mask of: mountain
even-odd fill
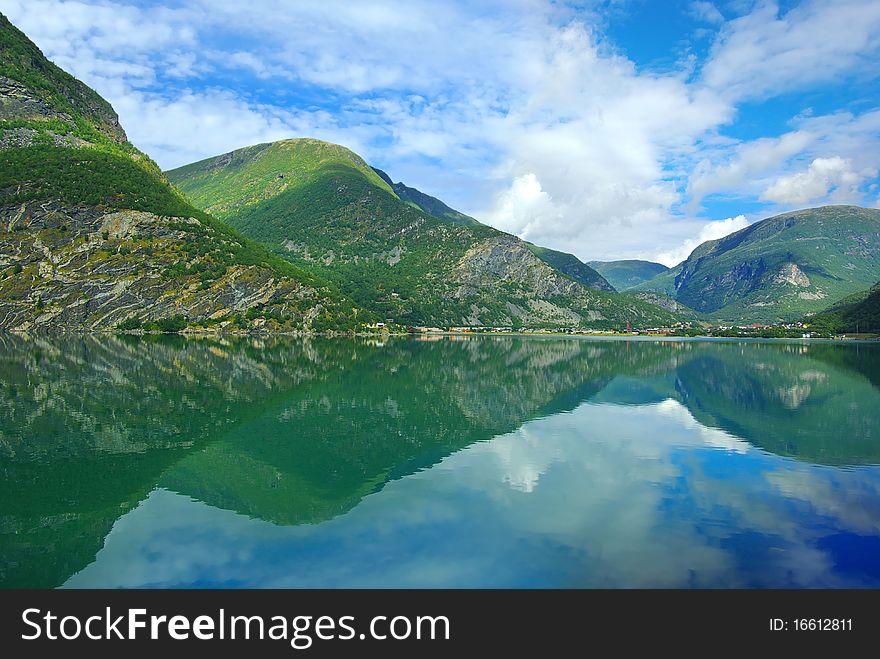
[[[47,60],[33,43],[0,14],[0,329],[94,329],[144,325],[177,329],[188,323],[228,327],[308,330],[351,327],[360,318],[332,287],[281,259],[191,205],[168,182],[155,163],[129,143],[112,107],[94,91]]]
[[[723,238],[698,245],[685,262],[632,289],[663,293],[688,306],[717,320],[737,322],[770,322],[801,319],[804,315],[824,310],[829,303],[868,288],[880,279],[880,210],[848,206],[826,206],[792,212],[762,220]]]
[[[806,318],[805,322],[809,323],[811,330],[830,333],[848,332],[857,333],[880,333],[880,282],[868,290],[844,298],[821,313]]]
[[[553,268],[589,288],[602,291],[615,292],[615,288],[596,271],[573,255],[525,242],[533,254]],[[374,167],[373,169],[391,188],[402,201],[436,218],[473,227],[485,226],[475,219],[450,207],[438,199],[402,183],[396,183],[383,171]]]
[[[670,269],[661,264],[648,261],[636,260],[619,260],[617,261],[591,261],[586,264],[605,278],[617,291],[622,291],[649,280]]]
[[[196,206],[214,215],[318,277],[330,279],[360,306],[393,321],[410,325],[527,326],[588,325],[594,327],[648,326],[673,322],[676,315],[633,297],[590,288],[540,259],[526,242],[485,225],[438,218],[422,210],[414,201],[402,201],[390,183],[359,156],[344,147],[312,139],[295,139],[251,146],[166,172],[168,176]]]

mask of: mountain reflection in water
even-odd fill
[[[425,341],[409,339],[184,339],[180,337],[2,337],[0,341],[0,584],[6,587],[191,586],[791,587],[880,586],[880,344],[688,341],[637,341],[502,337]]]

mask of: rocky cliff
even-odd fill
[[[218,329],[304,332],[353,328],[373,317],[361,314],[331,286],[285,262],[186,202],[149,158],[129,143],[111,106],[95,92],[47,60],[25,36],[0,15],[0,330],[95,330],[119,327],[176,330],[190,326]]]

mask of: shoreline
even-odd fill
[[[453,331],[431,332],[304,332],[216,331],[209,332],[187,330],[176,332],[169,332],[134,330],[124,331],[115,330],[54,329],[39,328],[35,330],[0,330],[0,336],[5,334],[23,337],[34,336],[86,335],[148,337],[177,336],[185,338],[256,338],[265,339],[277,337],[290,338],[372,338],[409,337],[422,340],[440,339],[448,337],[458,339],[481,337],[563,338],[585,340],[666,341],[727,341],[792,342],[880,343],[880,335],[841,336],[835,337],[771,337],[749,336],[683,336],[659,334],[625,334],[609,332],[576,333],[543,331],[491,332],[469,332]]]

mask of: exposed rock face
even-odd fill
[[[649,308],[608,293],[594,290],[563,275],[534,254],[524,242],[513,236],[502,234],[482,240],[467,251],[453,269],[450,278],[456,287],[450,295],[456,299],[482,299],[482,309],[473,304],[468,324],[475,325],[496,323],[485,309],[498,299],[506,299],[505,306],[510,318],[526,324],[540,324],[557,323],[564,326],[585,322],[606,322],[613,314],[622,315],[635,323],[644,322]],[[507,325],[510,320],[503,319]]]
[[[687,315],[693,314],[693,310],[682,304],[670,297],[657,293],[646,291],[633,293],[634,297],[662,308],[674,313]]]
[[[826,300],[840,300],[871,287],[880,276],[880,210],[850,206],[825,206],[787,213],[762,220],[722,238],[700,244],[684,262],[638,286],[638,290],[651,290],[669,295],[688,306],[717,320],[737,322],[773,322],[798,320],[827,306]]]
[[[511,324],[513,318],[525,324],[545,322],[557,322],[561,324],[577,324],[583,319],[582,315],[571,309],[555,304],[546,298],[565,296],[576,296],[585,291],[579,284],[563,277],[539,259],[518,240],[512,236],[500,235],[481,241],[467,251],[452,271],[452,279],[457,287],[451,295],[457,300],[485,294],[495,288],[509,296],[511,292],[519,298],[518,303],[508,302],[506,306],[511,318],[502,320],[504,324]],[[488,309],[472,305],[470,318],[465,319],[469,325],[494,324],[481,320],[480,316],[489,317]]]
[[[74,123],[74,119],[69,113],[59,110],[56,105],[19,82],[0,75],[0,117],[6,120],[45,121],[52,119],[57,119],[69,125]],[[119,122],[118,116],[107,103],[78,81],[73,80],[73,84],[62,86],[62,92],[66,100],[85,114],[93,116],[95,128],[117,143],[126,142],[126,135]]]
[[[59,203],[47,202],[0,208],[0,330],[26,330],[43,328],[91,330],[114,327],[127,318],[154,319],[182,315],[194,321],[210,319],[221,321],[232,314],[243,314],[252,308],[273,310],[272,317],[292,319],[291,329],[306,329],[327,302],[313,289],[259,266],[233,265],[216,274],[205,268],[207,254],[189,253],[184,247],[193,239],[189,229],[199,229],[201,240],[227,245],[231,240],[195,219],[168,218],[137,211],[107,212],[92,208],[72,208]],[[266,326],[267,318],[256,316],[250,319],[252,328]]]
[[[778,283],[787,284],[799,287],[809,287],[811,283],[806,274],[794,263],[785,263],[773,279],[773,283]]]
[[[69,116],[60,114],[46,102],[38,97],[25,86],[18,82],[4,76],[0,76],[0,114],[4,119],[17,120],[60,118],[70,120]]]
[[[455,269],[455,280],[464,286],[486,287],[498,282],[508,282],[525,287],[535,296],[544,298],[563,295],[576,295],[584,289],[573,281],[561,276],[527,249],[522,242],[513,236],[500,235],[483,241],[467,251]]]

